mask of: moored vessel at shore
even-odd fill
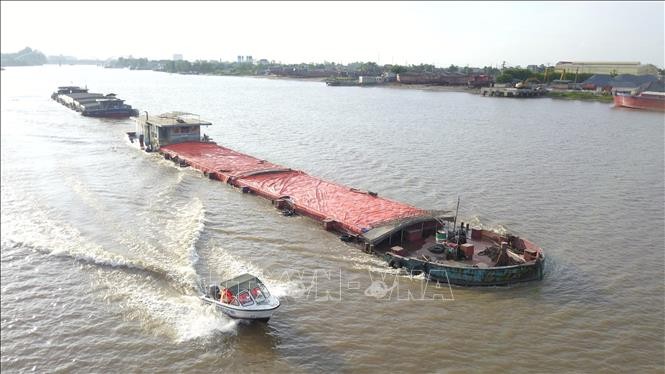
[[[648,91],[644,91],[638,94],[615,93],[614,97],[614,105],[617,107],[625,107],[634,109],[638,109],[656,111],[665,111],[665,92]]]
[[[360,83],[358,79],[346,78],[332,78],[325,80],[326,85],[329,86],[360,86]]]

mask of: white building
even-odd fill
[[[359,76],[359,81],[358,79],[359,84],[363,85],[367,85],[383,83],[384,79],[380,76]]]
[[[658,75],[658,68],[651,64],[646,64],[644,65],[639,62],[588,62],[578,61],[574,62],[564,61],[559,61],[555,67],[555,71],[561,72],[564,70],[568,73],[573,73],[577,72],[581,73],[602,74],[618,74],[645,75]]]

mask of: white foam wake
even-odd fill
[[[125,254],[113,252],[83,236],[79,230],[58,217],[57,213],[40,206],[36,199],[13,200],[11,217],[3,213],[2,226],[2,245],[12,247],[23,246],[49,255],[72,258],[95,266],[96,286],[93,291],[100,292],[103,297],[118,307],[126,318],[138,321],[149,330],[167,335],[179,342],[210,336],[220,332],[225,333],[235,333],[236,322],[204,304],[191,286],[197,284],[198,277],[193,266],[197,259],[195,247],[204,225],[204,208],[197,198],[177,208],[172,220],[167,225],[170,230],[164,242],[169,243],[166,248],[158,248],[147,243],[126,240],[128,247]],[[121,237],[131,237],[123,233]]]

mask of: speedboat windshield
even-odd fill
[[[226,293],[228,293],[229,299],[236,300],[243,306],[250,306],[254,304],[267,304],[270,294],[267,289],[259,279],[249,274],[244,274],[235,278],[234,278],[221,283],[220,288]]]

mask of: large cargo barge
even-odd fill
[[[616,93],[614,97],[614,105],[617,107],[626,107],[634,109],[638,109],[656,111],[665,111],[665,92],[645,91],[635,95],[620,93]]]
[[[113,93],[105,95],[100,93],[90,93],[87,88],[83,88],[76,86],[63,86],[58,88],[51,96],[52,99],[71,109],[81,113],[83,116],[113,118],[126,118],[138,115],[138,110],[133,108],[129,105],[124,103],[125,101],[116,97]]]
[[[382,256],[391,267],[402,268],[413,274],[422,273],[434,280],[461,285],[504,285],[521,282],[542,279],[544,258],[542,250],[531,242],[511,235],[501,235],[490,231],[470,228],[468,224],[457,226],[457,217],[449,212],[424,210],[379,196],[374,192],[361,190],[322,180],[299,170],[295,170],[247,155],[216,144],[205,135],[201,136],[201,127],[212,124],[190,113],[171,112],[155,116],[143,115],[137,118],[137,130],[128,134],[131,141],[138,141],[139,146],[149,152],[157,152],[181,166],[195,168],[211,179],[218,180],[248,193],[264,197],[285,215],[300,214],[321,222],[325,229],[340,234],[342,240],[358,245],[367,252]]]

